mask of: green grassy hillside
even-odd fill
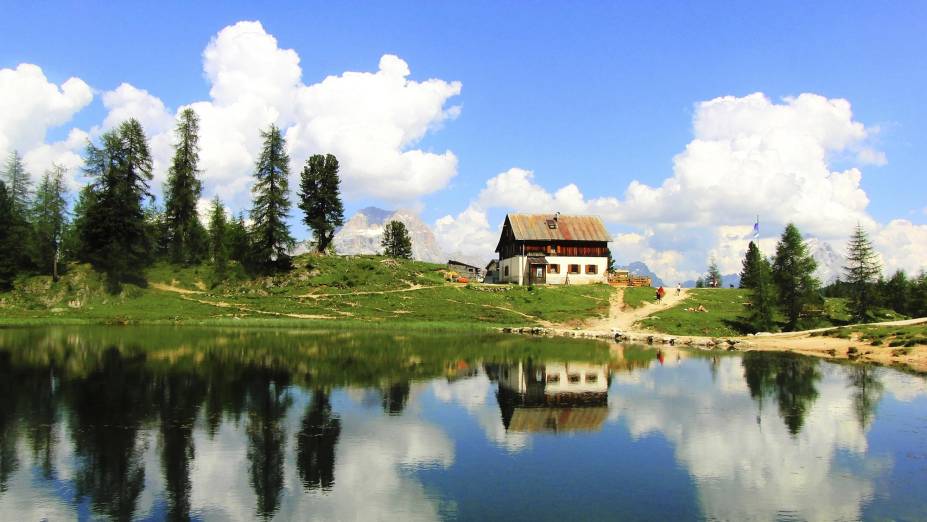
[[[398,261],[377,256],[306,256],[295,257],[293,270],[275,276],[250,279],[238,275],[212,286],[212,269],[206,266],[182,267],[158,263],[146,271],[147,285],[125,284],[119,294],[107,294],[102,276],[86,265],[74,265],[56,284],[48,277],[35,276],[18,280],[13,291],[0,294],[0,321],[8,324],[89,322],[98,323],[175,322],[197,324],[223,323],[228,321],[258,323],[281,321],[303,324],[313,322],[391,325],[465,326],[534,325],[544,321],[565,322],[606,314],[612,289],[606,285],[525,288],[503,285],[463,285],[445,282],[442,265],[410,261]]]
[[[720,289],[689,289],[687,298],[677,305],[658,312],[640,321],[640,325],[652,330],[675,335],[688,335],[721,337],[742,335],[753,332],[743,319],[749,314],[749,304],[751,294],[750,290],[718,288]],[[826,298],[821,309],[809,309],[799,323],[799,329],[809,329],[847,325],[850,321],[850,316],[846,308],[846,300],[841,298]],[[877,316],[884,321],[905,318],[887,310],[879,310]],[[785,318],[777,313],[776,320],[780,328],[784,326]],[[707,312],[689,311],[697,308],[701,305]]]

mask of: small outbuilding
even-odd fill
[[[476,280],[482,276],[483,272],[481,268],[462,262],[453,260],[449,260],[447,264],[448,270],[457,273],[461,276]]]

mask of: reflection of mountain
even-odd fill
[[[529,362],[498,367],[499,388],[497,396],[499,402],[504,428],[516,432],[542,432],[599,431],[608,416],[607,397],[609,378],[607,365],[599,365],[584,363],[559,363],[533,364]]]

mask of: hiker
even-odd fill
[[[666,293],[664,287],[660,286],[657,291],[657,298],[658,302],[662,303],[662,300]]]
[[[681,283],[677,283],[676,290],[676,296],[679,296],[681,293]]]

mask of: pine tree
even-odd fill
[[[279,128],[272,124],[267,131],[261,133],[264,143],[255,171],[256,182],[253,188],[253,206],[251,210],[252,225],[251,259],[256,269],[263,272],[272,272],[278,269],[284,269],[290,266],[288,252],[294,243],[286,221],[290,205],[288,197],[288,168],[289,158],[285,151],[285,141]]]
[[[695,283],[695,288],[703,288],[705,287],[705,283],[703,278],[702,277],[698,277]]]
[[[843,267],[846,281],[850,290],[848,302],[852,317],[859,322],[864,322],[870,319],[870,313],[875,303],[875,284],[881,274],[881,267],[878,257],[864,229],[858,223],[847,247],[847,265]]]
[[[787,317],[787,330],[795,330],[803,307],[814,299],[819,283],[813,275],[817,265],[808,250],[796,225],[789,223],[777,245],[772,268],[773,277],[778,293],[780,306]]]
[[[204,231],[197,214],[197,204],[202,192],[202,183],[198,177],[199,145],[199,120],[194,110],[188,107],[181,112],[175,131],[176,136],[175,153],[169,170],[165,191],[165,208],[170,237],[170,247],[172,259],[176,262],[183,263],[197,262],[205,256]]]
[[[615,261],[613,257],[610,249],[608,249],[607,254],[607,273],[614,273],[616,268],[615,265]]]
[[[7,290],[11,288],[17,271],[15,252],[17,251],[16,243],[12,227],[14,220],[13,199],[3,180],[0,180],[0,290]]]
[[[412,259],[412,243],[406,227],[401,221],[390,221],[385,226],[381,241],[381,245],[384,249],[384,255],[392,258],[407,259]]]
[[[903,270],[897,270],[889,280],[884,283],[884,289],[882,293],[885,297],[884,305],[903,315],[912,315],[910,306],[912,287],[916,281],[910,281]]]
[[[62,239],[67,224],[66,207],[66,190],[64,186],[64,179],[65,168],[55,164],[51,170],[45,172],[40,186],[37,192],[33,208],[34,221],[35,253],[35,263],[41,272],[51,274],[54,280],[58,280],[58,263],[60,258]]]
[[[22,159],[18,152],[14,150],[9,156],[3,172],[3,178],[6,183],[8,192],[12,202],[12,210],[22,221],[28,221],[28,215],[30,208],[30,204],[32,193],[32,182],[29,174],[25,169]]]
[[[211,207],[210,212],[209,232],[210,252],[217,281],[225,278],[228,261],[228,241],[227,237],[228,225],[224,206],[217,195]]]
[[[229,258],[242,264],[246,263],[250,248],[249,234],[243,214],[239,214],[238,218],[231,221],[228,226],[227,241],[229,248]]]
[[[707,276],[706,281],[707,286],[717,288],[721,287],[722,281],[722,276],[716,260],[714,257],[711,257],[710,263]]]
[[[88,261],[107,274],[111,291],[118,289],[120,282],[130,277],[139,278],[141,268],[150,261],[150,251],[149,232],[142,204],[145,197],[151,197],[148,191],[148,183],[152,178],[152,161],[143,129],[137,120],[131,119],[121,124],[118,129],[104,133],[101,137],[101,148],[89,143],[86,151],[84,171],[94,179],[92,204],[87,210],[81,230],[82,248]]]
[[[743,289],[751,289],[756,287],[758,265],[763,259],[757,246],[752,240],[748,245],[748,249],[742,264],[743,268],[740,277],[740,282],[739,287]]]
[[[31,221],[31,209],[32,187],[31,177],[23,165],[22,158],[16,150],[10,154],[3,171],[3,179],[5,180],[11,207],[11,220],[8,226],[10,236],[15,243],[15,248],[11,254],[16,272],[28,271],[34,268],[33,259],[35,255],[35,239]]]
[[[325,155],[313,155],[307,161],[301,174],[299,195],[300,199],[298,207],[304,211],[304,222],[313,232],[318,253],[324,253],[331,243],[336,229],[344,224],[344,212],[339,190],[340,179],[338,174],[339,166],[337,159],[331,154]]]
[[[775,293],[775,287],[772,277],[771,267],[768,261],[751,242],[750,244],[756,249],[756,258],[755,263],[752,267],[752,279],[750,288],[752,289],[751,310],[748,320],[755,332],[767,332],[775,329],[774,314],[776,304]]]

